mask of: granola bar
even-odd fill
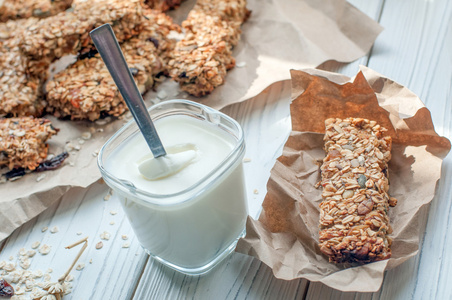
[[[99,54],[95,54],[94,57],[79,60],[71,66],[57,74],[45,87],[48,92],[47,97],[49,104],[48,111],[59,117],[69,117],[74,120],[82,119],[97,120],[104,114],[119,116],[128,109]],[[150,89],[161,74],[166,72],[166,62],[158,55],[170,50],[172,43],[165,37],[171,30],[178,28],[169,17],[162,13],[154,12],[146,12],[147,19],[143,24],[144,30],[137,36],[120,45],[124,55],[140,91],[142,93]]]
[[[246,1],[240,0],[216,0],[212,1],[198,0],[195,6],[190,12],[187,18],[182,24],[187,34],[184,39],[178,42],[172,54],[172,58],[169,62],[171,76],[175,81],[179,82],[182,89],[193,95],[198,97],[206,95],[210,93],[218,86],[224,83],[227,71],[235,66],[235,60],[232,56],[232,47],[236,45],[240,37],[241,32],[240,27],[249,15],[249,11],[246,8]]]
[[[111,24],[119,43],[137,35],[142,30],[143,14],[143,9],[140,0],[103,0],[101,1],[94,1],[78,2],[73,5],[74,8],[72,12],[63,12],[56,15],[40,20],[36,25],[28,27],[23,33],[21,48],[25,54],[36,60],[43,60],[49,64],[65,55],[70,54],[76,55],[82,49],[93,49],[94,47],[88,33],[95,28],[106,23]]]
[[[35,17],[42,18],[51,16],[65,10],[71,6],[72,0],[20,0],[22,1],[14,0],[3,0],[0,6],[0,22],[5,22],[9,20],[21,19],[26,18]]]
[[[46,142],[51,136],[57,134],[58,130],[54,128],[49,120],[30,117],[22,117],[20,118],[0,118],[0,166],[5,166],[10,169],[17,168],[24,168],[33,170],[47,157],[48,146]]]
[[[348,118],[343,120],[339,119],[330,119],[326,120],[325,146],[326,156],[321,167],[322,202],[320,206],[320,221],[319,244],[320,250],[329,257],[330,262],[342,263],[347,262],[355,262],[364,263],[386,259],[391,256],[390,244],[391,240],[388,236],[391,232],[388,214],[389,206],[396,205],[396,200],[388,195],[388,163],[391,157],[391,137],[383,135],[386,130],[375,122],[360,118]]]
[[[39,116],[43,113],[46,103],[41,97],[41,85],[46,79],[48,66],[38,61],[31,60],[22,53],[18,45],[18,40],[13,38],[0,42],[0,116]]]

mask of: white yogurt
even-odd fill
[[[142,246],[152,255],[165,262],[187,271],[202,267],[210,263],[228,249],[244,231],[247,212],[242,161],[243,153],[238,157],[231,157],[237,142],[231,135],[208,122],[181,115],[173,115],[157,120],[155,124],[157,131],[168,154],[167,158],[162,160],[153,158],[148,147],[140,133],[135,134],[124,141],[110,155],[105,165],[106,170],[117,178],[130,182],[138,189],[154,195],[150,200],[130,193],[120,192],[120,201]]]

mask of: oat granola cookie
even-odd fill
[[[41,84],[46,80],[47,75],[48,65],[44,64],[39,61],[35,61],[31,60],[22,53],[18,45],[18,39],[12,38],[0,42],[0,117],[9,116],[41,116],[47,103],[42,98]]]
[[[21,19],[33,17],[44,18],[58,13],[65,10],[71,6],[72,0],[7,0],[3,0],[0,6],[0,22],[5,22],[9,20]]]
[[[95,54],[94,57],[82,59],[55,75],[53,79],[46,85],[48,105],[48,111],[58,117],[69,117],[73,120],[86,119],[93,121],[98,119],[103,115],[119,116],[128,110],[125,103],[99,54]],[[121,44],[121,47],[129,67],[141,93],[147,92],[162,75],[166,73],[166,62],[164,58],[167,52],[172,50],[173,43],[166,37],[171,30],[178,28],[169,17],[162,13],[147,11],[146,19],[143,23],[143,31],[137,36]]]
[[[49,64],[67,54],[77,54],[83,49],[88,51],[94,47],[88,33],[95,28],[106,23],[111,24],[119,43],[126,40],[141,33],[143,20],[143,7],[139,0],[101,0],[95,1],[78,2],[73,5],[73,11],[60,13],[54,16],[40,20],[33,26],[28,27],[24,32],[21,38],[22,42],[21,48],[24,53],[36,60],[44,61]]]
[[[325,146],[326,156],[321,167],[322,202],[320,206],[320,221],[319,244],[320,250],[329,257],[330,262],[341,263],[350,263],[354,262],[365,263],[390,258],[391,254],[390,246],[391,240],[388,236],[391,232],[388,214],[389,206],[396,205],[396,200],[388,195],[388,163],[391,157],[392,138],[383,134],[387,131],[375,122],[360,118],[348,118],[343,120],[339,119],[330,119],[326,120]]]
[[[237,43],[241,35],[240,26],[248,18],[249,12],[246,7],[246,1],[240,0],[216,0],[210,1],[202,0],[198,0],[186,19],[182,25],[186,32],[186,36],[180,41],[176,45],[175,49],[172,53],[172,58],[169,62],[170,74],[173,80],[179,82],[181,89],[195,96],[204,96],[210,93],[218,86],[224,83],[227,71],[235,66],[235,60],[232,56],[232,49]]]
[[[23,117],[19,118],[0,118],[0,167],[6,166],[10,169],[19,168],[24,168],[33,170],[47,157],[48,146],[46,142],[51,136],[57,134],[58,130],[54,128],[49,120],[45,119],[29,117]]]

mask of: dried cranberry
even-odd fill
[[[7,282],[3,279],[0,279],[0,297],[12,297],[14,294],[14,290],[12,286]]]
[[[159,45],[159,41],[156,39],[152,37],[149,37],[148,40],[149,41],[153,43],[156,49],[157,48],[158,50]]]
[[[25,169],[23,168],[15,168],[3,174],[8,180],[12,178],[19,177],[21,177],[25,175]]]
[[[56,156],[51,159],[40,163],[38,167],[37,167],[35,171],[38,172],[46,171],[49,170],[53,170],[59,167],[69,155],[67,152],[64,152]]]

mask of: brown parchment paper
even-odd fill
[[[292,102],[291,107],[292,131],[284,147],[283,152],[273,167],[267,187],[268,191],[263,203],[263,208],[259,220],[247,219],[247,235],[239,241],[236,251],[254,256],[272,268],[275,277],[288,280],[300,278],[321,282],[333,288],[343,291],[373,292],[380,288],[385,270],[398,266],[418,252],[421,227],[420,216],[434,197],[436,184],[440,177],[442,160],[450,150],[450,141],[435,133],[430,113],[418,97],[406,88],[366,67],[362,67],[352,82],[342,75],[316,70],[292,71]],[[331,117],[361,117],[375,120],[387,129],[393,140],[392,158],[389,165],[390,194],[398,199],[397,207],[390,208],[389,216],[394,232],[390,235],[393,239],[391,259],[360,266],[351,266],[329,263],[328,258],[321,253],[318,246],[319,206],[321,199],[321,189],[314,189],[315,184],[320,180],[319,163],[325,156],[323,148],[324,120]]]
[[[290,78],[289,68],[314,67],[328,60],[350,62],[362,56],[367,52],[382,29],[378,24],[344,0],[325,0],[320,3],[316,0],[269,0],[265,1],[249,0],[247,5],[252,12],[250,19],[243,25],[243,31],[239,45],[235,47],[233,54],[240,67],[236,67],[228,73],[225,84],[217,89],[209,96],[201,99],[188,97],[219,110],[229,104],[245,100],[257,94],[272,83]],[[58,199],[71,187],[86,187],[100,178],[100,174],[97,168],[95,154],[112,134],[124,124],[123,120],[113,120],[104,126],[88,122],[78,122],[62,121],[49,117],[61,132],[50,140],[50,153],[60,154],[68,142],[80,147],[80,150],[72,151],[65,166],[55,171],[46,172],[46,177],[37,183],[39,174],[30,174],[19,180],[0,185],[0,241],[7,237],[13,230],[40,213]],[[154,91],[145,95],[146,104],[149,106],[158,101],[170,98],[187,98],[186,94],[181,92],[176,83],[167,80]],[[170,14],[180,23],[194,4],[193,0],[183,2],[182,6]],[[93,128],[95,132],[93,137],[82,144],[79,142],[81,134]],[[56,65],[57,69],[62,69],[70,58]],[[7,172],[2,168],[1,173]]]

